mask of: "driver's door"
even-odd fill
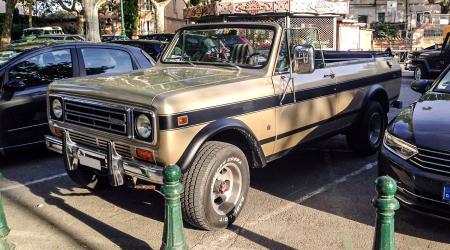
[[[25,83],[26,87],[25,89],[11,94],[12,98],[3,99],[0,101],[1,111],[0,117],[2,132],[2,147],[15,147],[43,141],[43,137],[48,131],[48,125],[46,111],[46,96],[48,84],[57,79],[61,79],[73,77],[74,73],[73,68],[72,53],[72,49],[59,49],[61,50],[52,51],[36,54],[18,62],[7,69],[4,76],[4,84],[10,81],[19,81]]]
[[[295,91],[295,102],[293,96],[292,82],[287,83],[290,78],[289,56],[286,56],[287,46],[283,45],[284,49],[281,50],[278,57],[277,65],[273,80],[276,95],[280,96],[276,113],[276,127],[277,135],[274,153],[278,153],[284,151],[293,147],[300,143],[316,138],[328,132],[329,130],[327,122],[336,114],[335,108],[337,103],[337,99],[335,93],[335,83],[333,71],[326,67],[319,60],[316,64],[316,69],[311,73],[300,74],[294,73],[292,75]]]

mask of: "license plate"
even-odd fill
[[[86,166],[99,170],[101,170],[101,164],[100,160],[92,158],[88,156],[86,156],[81,153],[78,155],[79,163],[82,165]]]
[[[446,184],[448,185],[444,185],[443,196],[443,200],[449,202],[450,202],[450,184]]]

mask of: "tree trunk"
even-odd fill
[[[28,4],[29,5],[28,8],[28,24],[29,28],[33,27],[33,5],[34,5],[33,1],[29,1]]]
[[[165,7],[169,4],[170,0],[166,0],[158,2],[159,1],[152,0],[151,1],[155,8],[156,12],[156,33],[164,33],[165,29]]]
[[[78,34],[83,35],[85,34],[84,25],[85,25],[85,21],[84,14],[80,13],[77,16],[77,22],[76,26],[77,25],[76,29]]]
[[[6,5],[5,16],[0,39],[0,46],[4,46],[10,44],[11,40],[12,21],[13,19],[14,9],[16,5],[17,1],[18,0],[6,0]]]
[[[100,42],[99,23],[98,11],[99,7],[99,3],[105,1],[91,0],[83,0],[82,3],[83,8],[86,20],[86,39],[90,41],[96,42]]]

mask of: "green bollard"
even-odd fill
[[[165,215],[163,236],[161,249],[170,250],[183,250],[188,249],[188,247],[185,239],[181,208],[180,194],[184,192],[184,186],[179,181],[181,177],[181,169],[176,165],[168,165],[164,171],[164,184],[161,190],[165,197]]]
[[[0,192],[0,238],[2,239],[6,237],[9,234],[10,230],[7,223],[6,218],[3,207],[3,202],[2,197]],[[0,172],[0,180],[3,180],[3,176]]]
[[[395,231],[394,218],[395,212],[400,206],[398,201],[394,196],[397,190],[397,185],[395,180],[388,176],[381,176],[376,179],[375,183],[378,196],[373,199],[372,202],[377,211],[375,234],[373,246],[373,250],[395,250]]]

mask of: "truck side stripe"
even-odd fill
[[[213,121],[225,117],[231,117],[277,107],[281,98],[281,95],[277,95],[243,102],[235,103],[218,107],[213,107],[205,109],[176,114],[166,115],[159,115],[159,127],[161,131],[177,129],[185,127],[186,126],[178,126],[177,121],[177,117],[185,115],[189,116],[189,122],[188,126],[196,125]],[[327,86],[296,91],[297,102],[300,102],[319,97],[338,93],[358,88],[369,86],[376,83],[380,83],[402,77],[399,69],[398,71],[388,72],[383,74],[361,78],[340,83],[336,85],[332,84]],[[285,97],[282,105],[288,105],[293,103],[293,94],[289,93]]]

